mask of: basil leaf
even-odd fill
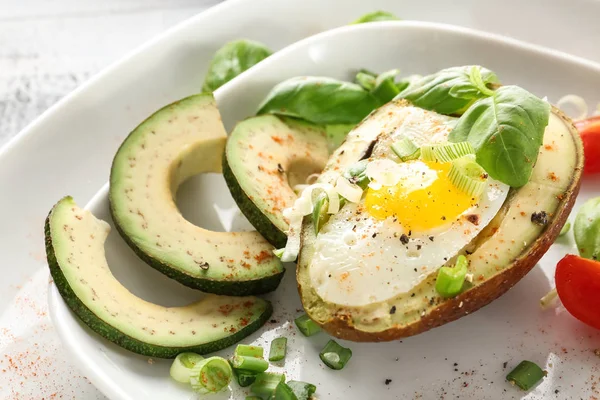
[[[544,131],[549,119],[550,105],[527,91],[517,86],[503,86],[494,92],[494,96],[479,100],[469,108],[459,120],[449,136],[449,140],[453,142],[469,141],[473,146],[476,152],[476,160],[486,171],[490,176],[513,187],[520,187],[527,183],[529,179],[538,156],[539,149],[542,143]]]
[[[324,77],[294,77],[278,84],[274,87],[260,106],[257,114],[263,114],[270,113],[295,117],[319,124],[355,124],[359,122],[381,104],[377,99],[359,85]]]
[[[581,256],[585,258],[596,260],[600,259],[600,196],[586,201],[577,214],[575,219],[573,228],[576,244]]]
[[[375,80],[373,89],[371,90],[371,94],[379,100],[383,104],[384,104],[390,101],[397,95],[401,93],[393,79],[400,73],[400,69],[392,69],[394,70],[387,71],[377,76]]]
[[[203,91],[213,91],[248,69],[260,62],[272,54],[271,50],[259,42],[243,39],[227,43],[216,52],[211,61],[203,86]]]
[[[383,11],[375,11],[364,15],[359,18],[350,24],[357,24],[382,21],[397,20],[401,20],[393,14],[389,12]]]
[[[364,89],[369,91],[373,89],[375,86],[376,77],[373,75],[361,71],[356,74],[355,81],[355,83],[358,84]]]
[[[477,100],[491,94],[491,90],[486,85],[498,83],[498,77],[490,70],[477,66],[462,66],[445,69],[431,75],[428,75],[414,81],[398,95],[398,98],[407,99],[416,106],[446,115],[461,114],[465,111]]]

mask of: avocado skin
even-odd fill
[[[270,243],[277,248],[281,248],[285,247],[287,240],[287,235],[276,227],[247,196],[240,186],[234,174],[229,165],[226,148],[222,159],[223,161],[222,172],[228,187],[233,198],[244,215],[252,224],[259,233]]]
[[[341,339],[358,342],[371,342],[390,341],[415,335],[443,325],[473,313],[503,295],[524,277],[540,260],[557,238],[572,209],[578,194],[580,186],[580,171],[568,191],[568,200],[562,204],[551,224],[529,250],[514,260],[509,268],[480,285],[476,287],[477,293],[475,299],[472,292],[468,290],[453,298],[446,300],[418,321],[402,327],[394,327],[378,332],[367,332],[355,329],[351,317],[340,316],[321,325],[322,328],[330,334]],[[302,288],[298,284],[298,291],[302,297]]]
[[[242,281],[220,281],[187,275],[174,266],[162,262],[143,251],[136,243],[132,241],[122,229],[119,223],[119,219],[115,215],[115,201],[112,195],[112,191],[109,191],[109,207],[114,226],[120,235],[131,249],[135,252],[137,256],[154,269],[188,287],[205,292],[219,295],[242,296],[266,294],[275,290],[281,282],[285,270],[273,275],[259,279]],[[121,144],[116,153],[117,155],[127,146],[132,134],[141,126],[154,117],[160,112],[180,103],[202,96],[210,96],[214,98],[211,93],[202,93],[195,95],[189,96],[169,104],[156,111],[139,124],[127,137]],[[115,179],[113,171],[115,160],[113,160],[109,181],[111,185]]]
[[[255,280],[239,281],[219,281],[190,276],[180,271],[175,268],[152,257],[139,248],[121,229],[119,225],[115,223],[114,226],[124,240],[128,245],[137,255],[141,259],[150,266],[170,278],[175,280],[188,287],[205,292],[219,295],[242,296],[266,294],[275,290],[282,280],[285,270],[277,274],[267,277]],[[111,206],[111,217],[114,219]]]
[[[50,231],[50,220],[52,216],[53,208],[46,219],[44,230],[47,261],[53,281],[62,297],[69,307],[86,326],[99,335],[121,347],[135,353],[150,357],[171,359],[183,352],[194,352],[200,354],[206,354],[221,350],[234,344],[261,328],[270,317],[273,311],[272,304],[266,300],[267,308],[259,318],[234,334],[226,338],[196,346],[184,347],[167,347],[154,345],[143,342],[126,335],[97,316],[81,302],[70,286],[57,261]]]

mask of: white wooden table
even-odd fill
[[[101,69],[120,58],[139,45],[173,25],[219,2],[221,0],[0,0],[0,146],[54,103]]]
[[[45,110],[97,72],[164,30],[220,1],[216,0],[0,0],[0,147]],[[47,314],[46,298],[48,275],[45,270],[32,277],[24,277],[24,285],[13,288],[17,294],[14,301],[0,316],[0,399],[12,400],[65,399],[105,399],[71,364],[60,344]]]

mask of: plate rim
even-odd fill
[[[348,30],[376,30],[388,26],[401,26],[411,29],[419,29],[458,34],[462,36],[477,38],[570,63],[580,67],[590,68],[600,75],[600,64],[593,61],[557,50],[492,33],[443,23],[418,21],[390,21],[354,26],[343,26],[313,35],[289,45],[274,54],[267,62],[276,62],[287,53],[295,51],[299,47],[307,46],[326,37]],[[128,400],[133,399],[125,392],[107,375],[98,368],[94,368],[80,343],[72,333],[61,324],[58,314],[61,307],[78,323],[87,329],[66,305],[53,282],[49,282],[48,296],[49,314],[62,344],[71,355],[74,363],[80,368],[85,376],[105,395],[111,399]],[[16,142],[28,138],[28,132],[32,130],[32,125],[42,124],[47,116],[52,113],[58,112],[76,98],[80,93],[91,89],[96,82],[120,67],[124,63],[129,62],[138,54],[144,51],[148,51],[152,46],[163,41],[176,31],[198,21],[198,15],[183,22],[142,46],[123,59],[115,63],[51,108],[38,118],[12,141]],[[97,191],[88,204],[93,202],[96,197],[103,194],[106,190],[107,183]],[[252,73],[250,69],[232,80],[234,82]],[[219,91],[226,92],[236,85],[227,83]],[[0,160],[3,153],[10,146],[5,146],[0,152]],[[210,11],[222,7],[225,3],[213,7]],[[232,3],[238,3],[246,0],[233,0]]]

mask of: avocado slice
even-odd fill
[[[272,244],[278,248],[284,247],[287,240],[288,223],[282,213],[284,209],[292,206],[297,197],[292,188],[298,184],[303,184],[309,175],[321,172],[329,157],[326,130],[320,126],[300,120],[269,115],[264,115],[247,119],[237,124],[228,140],[223,159],[223,174],[231,193],[239,208],[256,229]]]
[[[164,307],[138,298],[121,285],[112,274],[105,258],[104,244],[111,227],[105,222],[96,218],[88,211],[79,208],[71,197],[65,197],[53,207],[45,223],[45,237],[47,258],[52,278],[61,295],[71,310],[92,330],[112,342],[130,351],[151,357],[172,358],[182,352],[190,351],[202,354],[209,353],[225,348],[239,341],[260,328],[271,315],[272,309],[270,302],[256,297],[236,297],[208,295],[199,301],[182,307]]]
[[[469,272],[473,274],[473,283],[466,283],[462,293],[454,298],[443,299],[435,291],[436,271],[411,290],[386,300],[361,306],[348,306],[327,302],[318,295],[312,284],[310,274],[311,262],[319,256],[315,247],[316,237],[312,219],[309,215],[303,221],[302,244],[297,267],[297,279],[300,296],[307,314],[331,334],[340,338],[356,341],[388,341],[417,334],[452,321],[477,310],[503,294],[515,284],[536,264],[558,235],[571,210],[578,192],[583,166],[583,152],[579,135],[572,123],[563,113],[553,107],[538,159],[529,183],[518,189],[511,189],[502,207],[491,222],[468,246]],[[346,142],[333,154],[319,181],[329,182],[336,174],[359,159],[367,143],[376,138],[380,132],[388,132],[400,126],[411,113],[410,104],[404,101],[394,101],[377,110],[349,135]],[[532,222],[532,215],[541,211],[547,212],[548,222],[543,226]]]
[[[278,286],[284,272],[282,264],[272,252],[272,247],[258,232],[213,232],[194,225],[182,216],[175,203],[175,194],[180,184],[193,175],[209,172],[221,172],[221,161],[226,139],[226,133],[212,94],[201,94],[189,97],[162,108],[133,130],[125,140],[115,156],[111,169],[109,199],[111,211],[117,230],[140,258],[159,271],[187,286],[210,293],[236,295],[262,294],[273,290]]]

